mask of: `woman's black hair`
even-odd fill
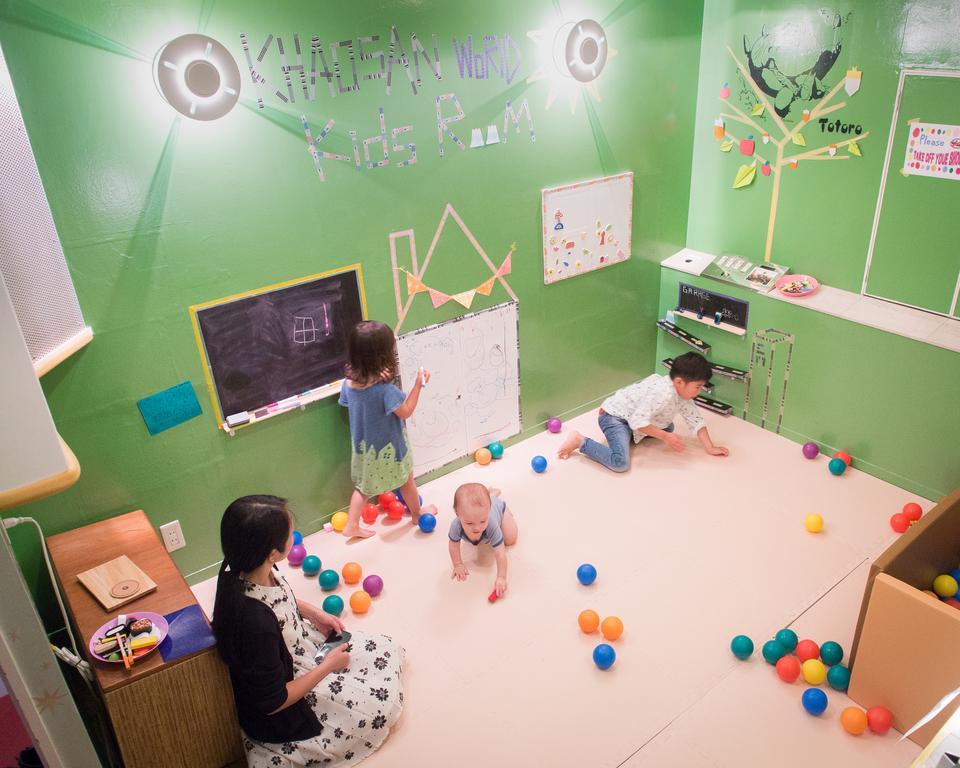
[[[348,358],[345,368],[345,374],[347,378],[360,384],[367,384],[382,380],[390,380],[395,377],[397,364],[396,355],[396,340],[392,329],[384,323],[376,321],[363,321],[356,324],[351,331],[348,341]]]
[[[705,357],[696,352],[689,352],[675,358],[669,374],[671,379],[680,378],[686,382],[700,382],[709,383],[712,375],[712,367]]]
[[[244,595],[244,582],[240,575],[250,572],[263,564],[274,550],[284,552],[292,525],[292,519],[285,499],[270,495],[252,495],[238,498],[229,505],[223,515],[220,528],[222,550],[224,555],[218,578],[212,626],[221,657],[228,663],[238,655],[241,638],[240,617]]]

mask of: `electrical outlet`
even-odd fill
[[[178,520],[175,520],[163,525],[159,528],[166,550],[170,552],[184,548],[186,544],[180,524]]]

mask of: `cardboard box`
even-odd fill
[[[878,705],[887,707],[894,714],[894,727],[902,732],[910,728],[945,695],[960,685],[960,611],[922,592],[930,588],[936,576],[956,569],[960,563],[960,492],[958,488],[912,526],[873,563],[868,577],[851,654],[851,677],[848,695],[864,708]],[[956,702],[909,738],[918,744],[925,746],[960,704]]]

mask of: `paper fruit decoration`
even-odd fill
[[[752,135],[744,139],[741,139],[739,145],[739,150],[743,155],[748,156],[753,155],[755,148],[755,142]]]
[[[848,96],[853,96],[859,89],[861,84],[862,74],[856,67],[851,67],[846,74],[844,89]]]
[[[724,82],[723,86],[720,89],[720,98],[725,100],[729,98],[730,94],[730,88],[728,83]]]
[[[760,168],[761,172],[764,176],[769,176],[771,172],[771,167],[769,161],[767,161],[762,164]]]

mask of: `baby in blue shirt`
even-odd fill
[[[452,577],[463,582],[470,573],[462,560],[460,543],[463,538],[475,546],[487,541],[492,548],[497,566],[495,589],[497,597],[501,597],[507,589],[507,563],[505,547],[515,544],[518,534],[518,527],[512,512],[500,497],[500,491],[477,483],[465,483],[457,489],[454,496],[454,510],[456,517],[451,523],[449,531],[449,551],[453,567]]]

